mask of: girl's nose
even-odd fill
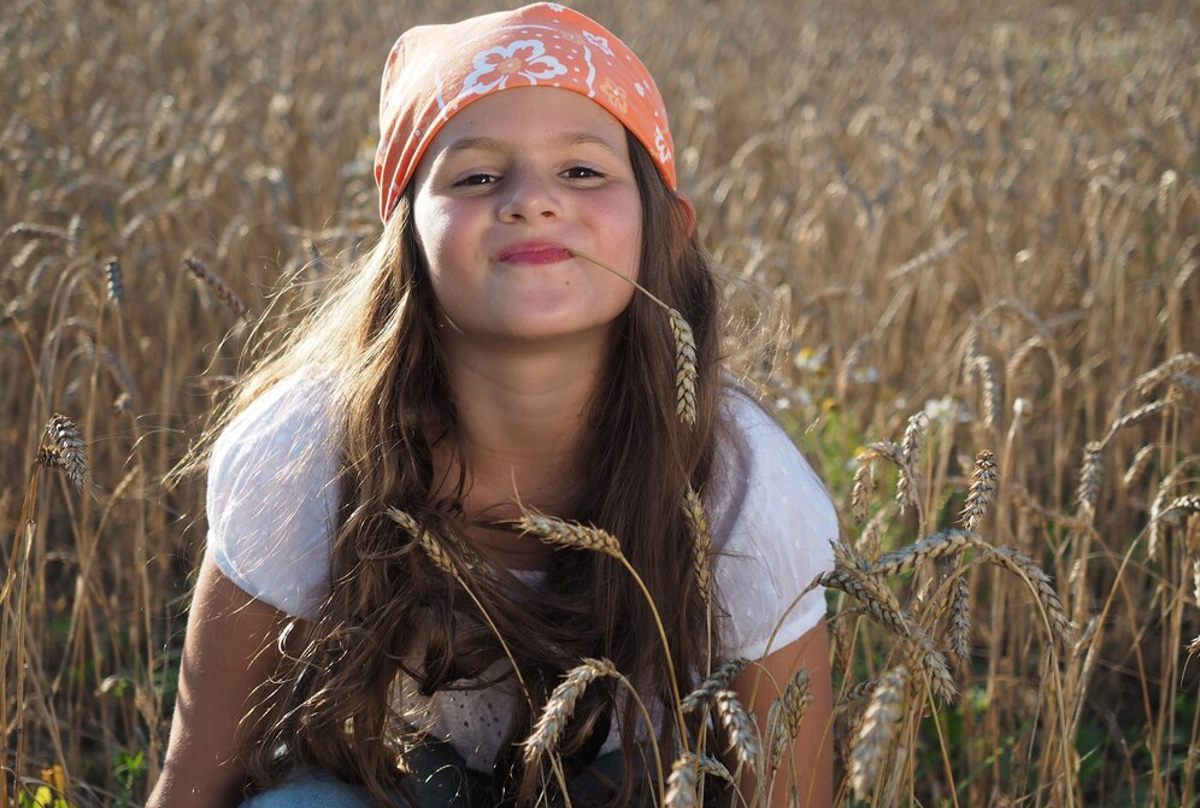
[[[561,215],[560,203],[552,188],[541,178],[530,172],[519,172],[509,177],[507,192],[502,196],[498,215],[503,222],[530,222],[541,219],[555,219]]]

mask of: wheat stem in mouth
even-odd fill
[[[696,386],[697,372],[694,334],[689,324],[680,312],[667,304],[630,277],[583,253],[569,248],[568,253],[574,257],[578,257],[603,269],[626,281],[668,313],[670,325],[676,346],[676,375],[677,415],[682,422],[690,426],[696,423]]]

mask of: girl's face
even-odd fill
[[[497,348],[522,344],[595,339],[607,344],[614,321],[628,305],[634,292],[632,285],[588,261],[568,255],[568,249],[583,253],[636,280],[640,250],[641,205],[622,124],[599,106],[576,92],[546,87],[510,89],[478,100],[454,116],[439,132],[415,174],[414,223],[442,317],[449,321],[448,340],[472,339]]]

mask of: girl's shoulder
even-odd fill
[[[757,658],[792,641],[816,625],[824,614],[824,598],[819,586],[796,600],[816,576],[832,568],[831,542],[838,537],[839,526],[832,500],[821,480],[787,433],[749,392],[731,383],[722,395],[716,457],[707,501],[714,542],[713,574],[725,614],[723,637],[727,655]]]
[[[214,443],[208,466],[206,501],[208,528],[207,551],[223,572],[246,592],[290,614],[309,615],[320,597],[320,585],[327,572],[329,539],[340,493],[337,481],[339,466],[329,379],[307,373],[298,373],[281,379],[255,398],[227,424]]]
[[[822,481],[788,433],[748,390],[733,381],[723,387],[713,476],[719,508],[743,510],[747,500],[752,504],[797,504],[825,511],[825,516],[834,516],[829,495]]]

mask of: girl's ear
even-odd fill
[[[675,196],[686,223],[685,232],[685,239],[690,240],[695,230],[696,218],[694,205],[686,195],[679,191],[675,191]]]

